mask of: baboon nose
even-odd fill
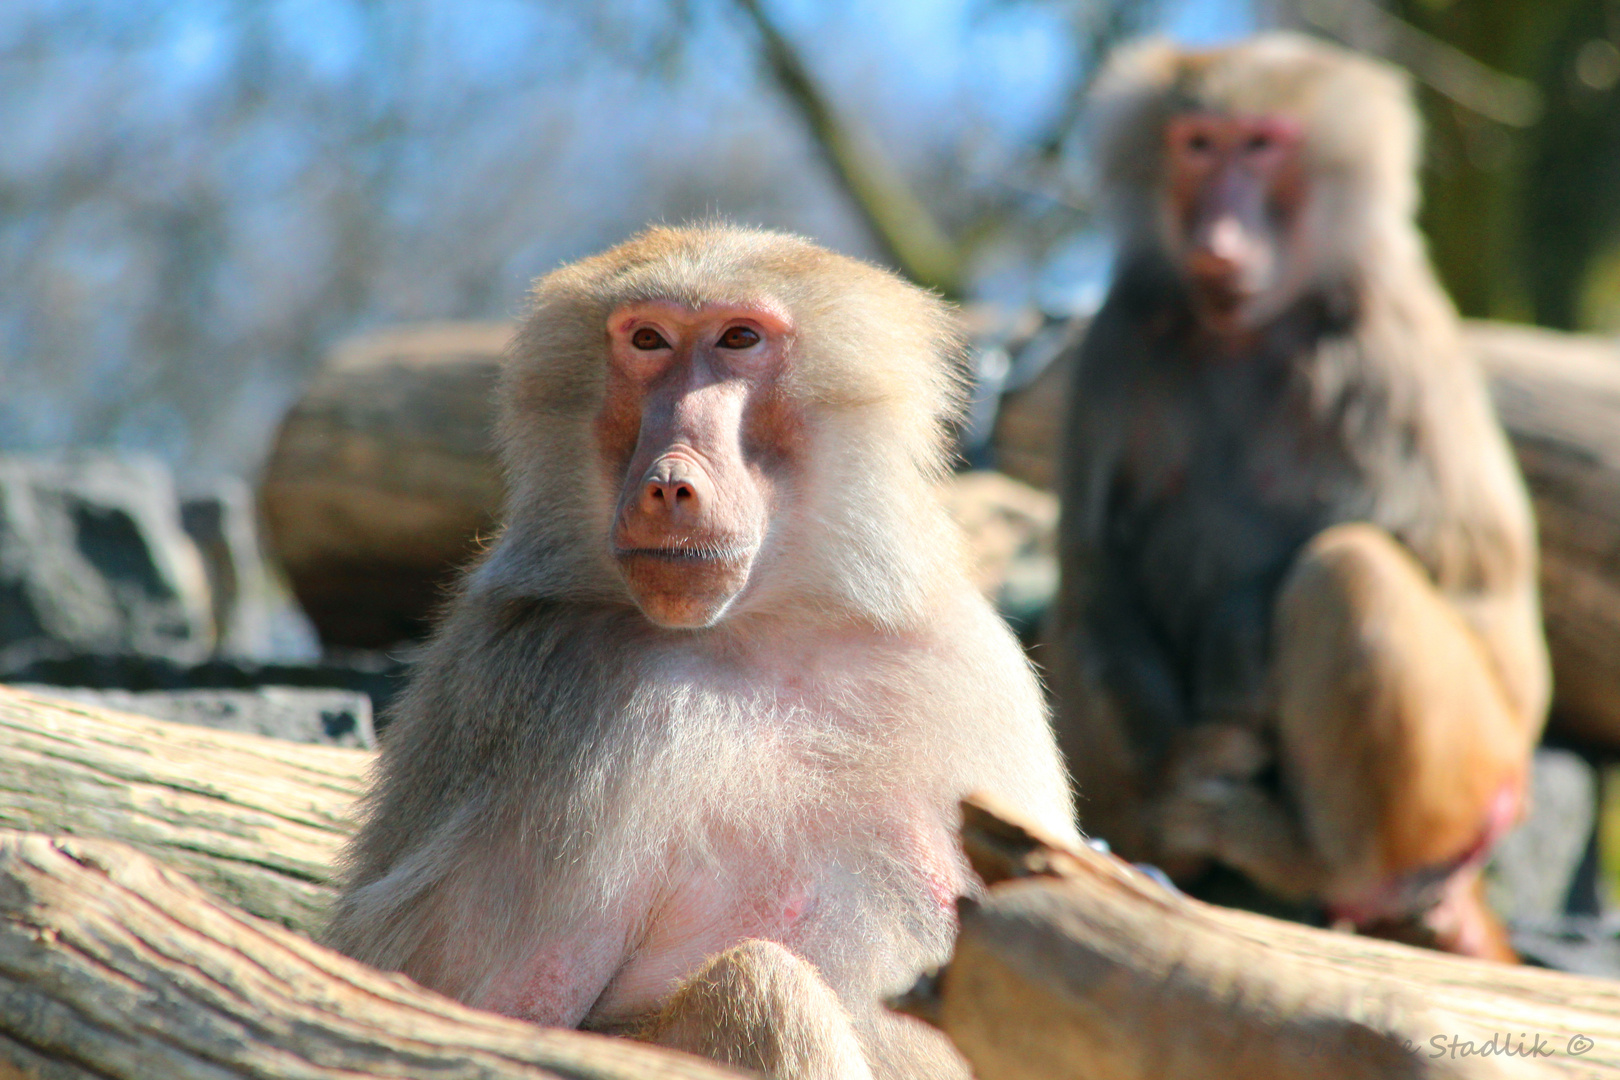
[[[640,499],[640,512],[654,518],[672,519],[695,513],[700,509],[701,503],[697,485],[680,469],[661,464],[655,468],[644,482]]]

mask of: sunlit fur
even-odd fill
[[[617,248],[556,271],[536,284],[531,313],[511,348],[501,385],[500,441],[510,487],[506,536],[480,572],[480,580],[503,579],[535,595],[629,598],[608,554],[609,517],[621,478],[594,471],[584,486],[575,468],[544,468],[547,461],[572,462],[586,444],[605,388],[604,325],[609,313],[625,303],[662,298],[685,304],[771,302],[795,313],[797,346],[790,350],[790,393],[814,416],[803,495],[766,538],[756,576],[770,583],[732,610],[735,616],[786,604],[809,604],[897,629],[914,620],[937,588],[937,565],[951,562],[955,533],[944,521],[933,486],[948,468],[948,428],[963,404],[961,343],[953,314],[942,301],[877,268],[781,233],[700,226],[653,228]],[[906,546],[884,542],[899,531],[916,537]],[[794,543],[812,535],[813,546]]]
[[[1075,837],[1068,789],[1035,677],[1016,640],[967,577],[960,538],[936,499],[960,392],[959,341],[947,305],[890,274],[780,234],[707,226],[657,229],[541,280],[501,382],[501,448],[511,487],[507,525],[489,556],[469,573],[394,710],[328,936],[339,949],[465,1001],[548,1022],[614,1028],[636,1018],[596,996],[672,897],[697,886],[724,901],[767,902],[782,880],[817,882],[815,919],[795,925],[794,947],[838,996],[883,1078],[963,1076],[942,1037],[888,1016],[877,1001],[948,955],[953,922],[943,889],[972,888],[953,834],[960,795],[988,789],[1055,834]],[[746,590],[713,627],[662,629],[639,611],[610,561],[608,529],[621,478],[607,474],[591,430],[604,393],[608,312],[630,300],[769,301],[797,326],[786,362],[807,435]],[[561,1011],[546,1012],[546,993],[528,994],[523,965],[536,955],[556,955],[589,985]],[[805,1033],[845,1021],[808,1016]]]

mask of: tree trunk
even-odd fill
[[[376,649],[422,635],[455,571],[493,531],[504,490],[493,450],[493,396],[501,355],[514,327],[506,323],[445,323],[410,326],[355,338],[337,348],[280,426],[258,489],[267,535],[299,601],[326,645]]]

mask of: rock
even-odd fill
[[[32,658],[28,663],[10,668],[0,667],[0,683],[27,684],[123,691],[186,690],[250,690],[265,686],[347,690],[368,696],[378,728],[385,722],[387,705],[405,682],[408,661],[380,653],[349,653],[326,656],[319,662],[303,664],[259,663],[240,659],[216,658],[197,664],[182,664],[164,658],[126,654],[63,654]]]
[[[1576,877],[1591,841],[1597,816],[1598,780],[1595,768],[1574,751],[1544,747],[1537,749],[1532,764],[1529,813],[1525,820],[1499,843],[1486,872],[1487,896],[1493,908],[1512,924],[1541,924],[1567,914]]]
[[[136,692],[19,684],[18,688],[60,700],[77,702],[169,721],[267,736],[295,742],[374,749],[375,738],[370,697],[360,692],[271,686],[249,691],[196,690]]]
[[[1571,916],[1516,923],[1511,929],[1512,944],[1526,962],[1565,972],[1610,978],[1620,978],[1620,917]]]
[[[58,460],[0,457],[0,658],[0,666],[14,666],[25,658],[57,647],[81,651],[132,651],[182,661],[201,660],[215,643],[208,578],[197,548],[181,527],[174,488],[166,470],[155,462],[84,455]]]
[[[189,492],[180,504],[181,523],[199,550],[210,584],[211,604],[220,655],[260,660],[305,661],[318,659],[321,648],[312,625],[298,608],[281,576],[267,562],[259,540],[256,505],[250,487],[240,479],[224,476],[211,482],[205,489]]]

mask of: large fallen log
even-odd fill
[[[300,936],[212,900],[193,883],[122,844],[0,831],[0,1076],[52,1080],[223,1080],[230,1077],[329,1080],[393,1077],[499,1080],[721,1080],[738,1075],[687,1056],[600,1036],[544,1029],[466,1007],[313,944]]]
[[[941,972],[924,977],[897,1005],[949,1033],[983,1080],[1059,1080],[1098,1076],[1116,1080],[1175,1080],[1211,1077],[1269,1080],[1285,1078],[1620,1076],[1620,984],[1477,962],[1307,928],[1210,906],[1173,894],[1116,859],[1087,850],[1068,852],[977,803],[965,808],[964,845],[975,868],[992,886],[983,901],[962,904],[961,931],[952,960]]]
[[[349,826],[348,801],[357,789],[369,755],[177,725],[58,703],[0,687],[0,823],[55,834],[73,831],[75,842],[11,838],[0,844],[0,1077],[8,1052],[34,1064],[64,1054],[82,1070],[24,1075],[91,1075],[123,1051],[132,1063],[105,1075],[160,1078],[238,1074],[264,1042],[259,1074],[323,1076],[340,1064],[362,1075],[528,1075],[518,1072],[442,1070],[443,1061],[494,1052],[482,1038],[516,1030],[489,1019],[467,1021],[464,1010],[315,949],[303,939],[232,910],[210,909],[175,876],[78,838],[114,837],[198,876],[210,891],[307,933],[318,932],[321,905],[332,887],[330,862]],[[1189,994],[1168,1015],[1179,1024],[1224,1001],[1242,1006],[1216,1017],[1253,1053],[1316,1043],[1285,1040],[1268,1018],[1288,1002],[1316,1001],[1333,1031],[1346,1015],[1380,1017],[1409,1034],[1528,1032],[1569,1040],[1580,1033],[1597,1044],[1573,1063],[1591,1075],[1620,1076],[1620,984],[1469,961],[1208,907],[1172,896],[1095,853],[1006,852],[981,839],[970,850],[981,873],[994,882],[1033,871],[1049,875],[1064,857],[1089,868],[1061,906],[1069,946],[1025,942],[1057,990],[1108,970],[1136,989],[1100,1010],[1038,1011],[1039,993],[975,1035],[952,1031],[967,1048],[984,1038],[1010,1049],[1072,1034],[1077,1023],[1097,1045],[1159,1047],[1166,1040],[1164,994]],[[978,942],[984,912],[1004,911],[995,890],[987,903],[964,911],[965,942]],[[228,1067],[219,1073],[168,1071],[173,1063],[217,1052]],[[977,984],[954,965],[942,983],[949,1032],[953,993]],[[664,1075],[564,1068],[551,1059],[523,1058],[574,1076]],[[406,1070],[377,1046],[418,1055],[420,1070]],[[1036,925],[1048,916],[1007,907],[1012,923]],[[983,1070],[981,1078],[1065,1074]],[[1324,1057],[1318,1080],[1360,1074],[1331,1072]]]
[[[378,646],[421,632],[447,581],[493,526],[502,489],[490,450],[491,390],[508,327],[504,324],[444,324],[402,329],[359,340],[340,349],[284,421],[259,489],[270,538],[298,594],[329,645]],[[1620,748],[1620,343],[1503,324],[1475,323],[1466,329],[1492,377],[1493,394],[1531,486],[1541,523],[1545,606],[1556,679],[1555,721],[1568,732]],[[1005,402],[995,432],[995,451],[1003,472],[1048,491],[1055,481],[1066,371],[1057,365]]]
[[[370,752],[295,744],[258,736],[176,724],[35,696],[0,686],[0,828],[121,840],[194,878],[214,895],[265,918],[313,936],[319,931],[332,890],[332,866],[350,827],[348,816],[372,757]]]

